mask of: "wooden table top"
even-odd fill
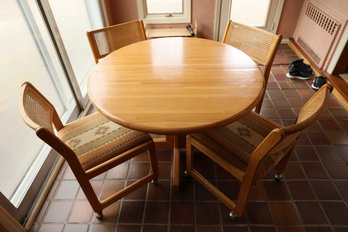
[[[100,60],[88,79],[88,94],[94,106],[109,119],[119,124],[132,129],[159,134],[186,134],[223,126],[252,110],[255,105],[260,98],[260,93],[265,84],[260,70],[253,60],[245,54],[229,45],[210,40],[195,38],[169,37],[143,41],[127,46],[115,51],[106,57]]]

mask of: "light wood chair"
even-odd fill
[[[231,21],[230,20],[226,27],[222,42],[233,46],[239,49],[248,55],[257,63],[264,66],[263,71],[265,82],[265,87],[262,92],[262,97],[259,103],[256,105],[255,112],[259,113],[261,109],[262,104],[265,93],[268,80],[272,64],[282,38],[281,36],[258,28],[245,25]]]
[[[106,207],[151,181],[156,182],[158,178],[158,167],[154,143],[152,139],[148,134],[128,129],[108,120],[99,113],[95,113],[74,121],[65,125],[61,121],[53,105],[29,82],[25,82],[22,86],[22,95],[20,108],[22,117],[28,126],[35,130],[37,136],[64,157],[70,167],[99,220],[103,218],[102,210]],[[151,167],[148,174],[130,185],[122,189],[108,197],[99,201],[97,196],[93,189],[89,180],[94,177],[118,165],[127,161],[136,156],[141,154],[148,151]]]
[[[137,42],[142,41],[147,39],[146,36],[143,21],[141,20],[132,21],[115,25],[87,32],[87,36],[95,59],[95,62],[98,63],[98,60],[104,57],[114,51],[124,46]]]
[[[332,85],[326,84],[317,92],[312,97],[300,110],[295,124],[288,126],[283,126],[277,123],[267,119],[258,114],[251,112],[238,120],[222,128],[202,133],[192,134],[187,136],[186,145],[186,153],[187,157],[186,170],[186,174],[190,175],[199,182],[231,210],[230,215],[233,218],[241,216],[245,208],[251,190],[255,183],[267,174],[274,168],[276,173],[275,178],[279,181],[284,168],[301,132],[315,121],[324,108],[332,90]],[[241,182],[239,192],[236,201],[232,200],[221,191],[200,173],[194,166],[193,146]]]

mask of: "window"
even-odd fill
[[[257,27],[266,27],[267,20],[269,13],[271,2],[271,0],[234,0],[232,1],[231,14],[230,19],[236,22],[237,22]],[[254,7],[250,7],[252,4]]]
[[[57,159],[57,154],[47,145],[43,143],[23,121],[19,113],[18,103],[21,92],[21,83],[28,81],[32,82],[53,104],[63,122],[76,118],[81,110],[81,99],[87,99],[86,82],[89,72],[95,64],[86,35],[86,31],[96,27],[102,26],[102,19],[99,9],[98,0],[76,0],[72,1],[66,0],[0,0],[0,30],[5,31],[0,38],[1,59],[0,66],[0,83],[2,87],[0,98],[0,126],[2,130],[0,137],[1,142],[0,155],[1,162],[0,167],[0,205],[21,223],[31,208]],[[45,20],[56,23],[48,29]],[[64,49],[59,49],[59,40],[63,45]],[[50,30],[55,35],[51,37]],[[72,75],[68,75],[71,68]],[[73,87],[76,82],[77,88]]]
[[[269,31],[276,33],[279,22],[282,9],[285,0],[233,0],[231,8],[230,19],[237,22],[257,27]],[[252,5],[252,8],[249,6]]]
[[[151,24],[174,23],[191,23],[191,0],[137,0],[138,6],[139,17],[143,19],[146,23]]]
[[[39,88],[55,106],[59,115],[66,121],[76,107],[76,102],[57,54],[35,1],[31,0],[14,1],[10,0],[0,0],[0,31],[7,31],[0,38],[1,59],[0,68],[0,82],[2,89],[0,99],[1,139],[0,157],[1,161],[0,168],[0,191],[16,209],[10,214],[20,220],[26,215],[32,201],[36,199],[39,190],[37,184],[44,181],[56,159],[57,155],[49,153],[49,149],[33,132],[23,121],[20,116],[18,103],[21,91],[21,84],[25,81],[29,81]]]
[[[45,0],[42,2],[47,2],[51,11],[52,11],[55,22],[59,31],[59,37],[61,38],[61,42],[63,43],[75,77],[80,88],[81,93],[84,98],[86,98],[87,92],[87,78],[90,71],[94,68],[95,62],[90,47],[86,34],[87,31],[91,30],[93,21],[91,19],[88,10],[88,6],[85,0],[76,0],[72,1],[68,0]],[[103,27],[99,23],[96,27]]]

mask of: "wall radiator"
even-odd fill
[[[316,5],[312,1],[308,1],[304,3],[304,7],[302,10],[300,18],[295,35],[295,40],[297,43],[317,65],[320,68],[322,68],[332,46],[336,36],[339,30],[341,25],[340,21],[331,16],[324,7]]]

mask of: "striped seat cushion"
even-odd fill
[[[132,130],[121,126],[115,123],[110,121],[98,113],[95,113],[75,121],[66,125],[63,129],[58,132],[58,137],[70,147],[76,154],[84,170],[88,169],[104,162],[126,151],[144,143],[153,140],[148,134]]]
[[[229,162],[232,163],[241,170],[245,171],[247,165],[251,154],[254,150],[269,133],[275,128],[279,128],[281,126],[273,122],[265,119],[257,114],[250,112],[245,116],[238,120],[224,127],[218,129],[197,134],[192,134],[190,136],[206,145],[211,149]]]

